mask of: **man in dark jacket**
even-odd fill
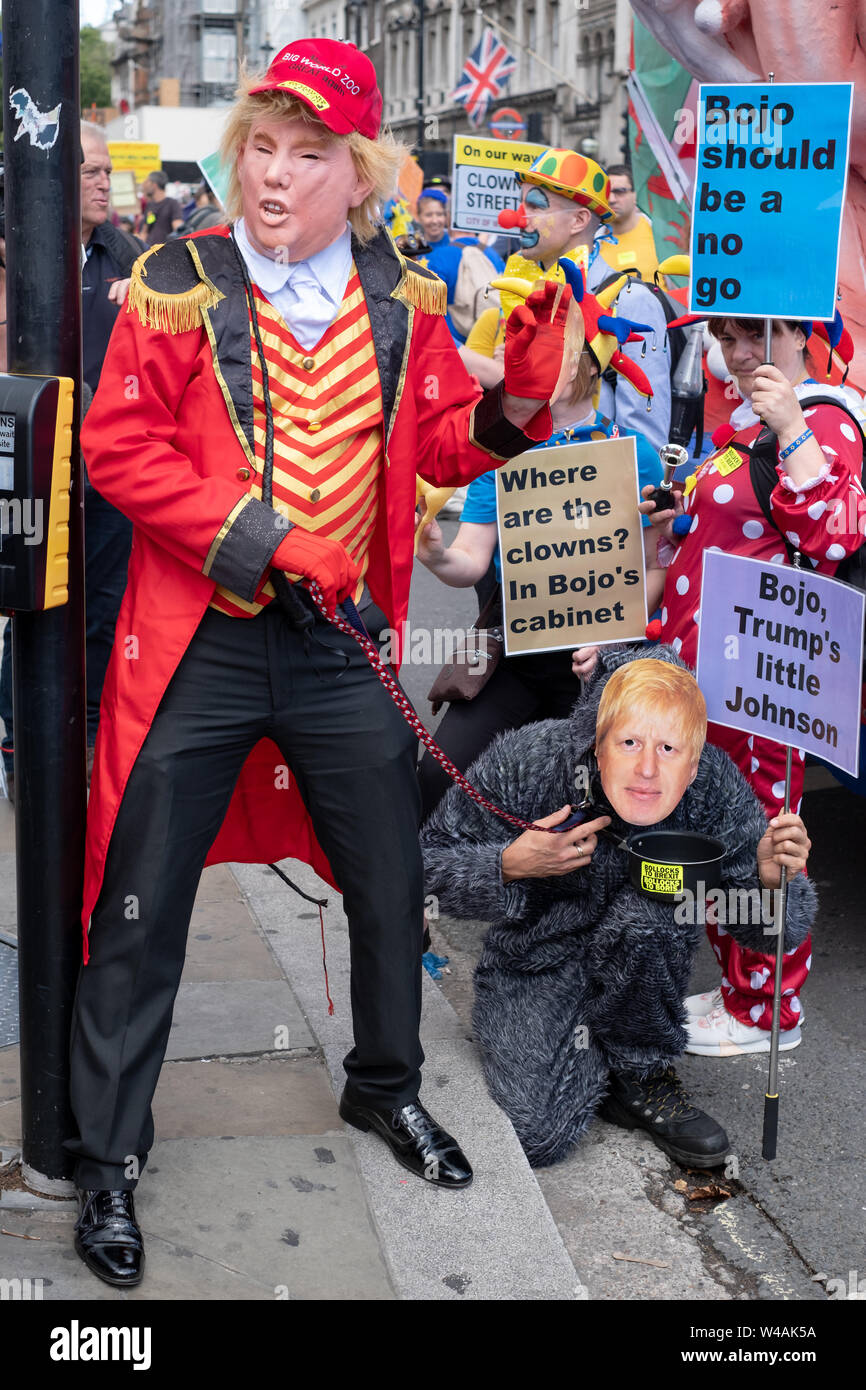
[[[86,407],[90,396],[96,391],[112,330],[125,298],[133,264],[144,248],[137,239],[114,227],[109,217],[111,157],[101,128],[82,121],[81,140],[83,159],[81,174],[82,243],[85,259],[82,272],[83,375]],[[85,474],[85,548],[88,771],[92,765],[102,690],[113,641],[115,625],[126,582],[132,535],[132,523],[93,488]]]
[[[492,921],[475,975],[474,1027],[491,1093],[510,1118],[531,1162],[538,1167],[558,1160],[584,1133],[596,1112],[622,1127],[645,1129],[659,1146],[680,1162],[705,1167],[722,1165],[730,1149],[724,1129],[689,1102],[671,1065],[685,1047],[683,1004],[705,908],[702,895],[676,903],[647,895],[630,885],[628,855],[609,837],[597,838],[607,827],[624,836],[634,827],[689,831],[716,838],[725,846],[720,888],[709,896],[720,912],[726,901],[725,927],[742,945],[767,947],[768,903],[759,890],[778,888],[782,863],[789,872],[786,949],[806,937],[815,913],[815,889],[802,873],[810,844],[800,817],[789,813],[770,822],[739,771],[721,750],[705,744],[706,707],[692,675],[667,646],[645,650],[607,649],[587,692],[568,720],[537,723],[498,737],[466,774],[490,801],[544,827],[562,824],[587,786],[597,809],[606,812],[558,835],[529,830],[513,841],[507,826],[453,788],[428,820],[422,833],[427,891],[437,894],[441,911]]]

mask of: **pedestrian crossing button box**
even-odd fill
[[[64,377],[0,374],[0,611],[40,611],[67,603],[72,429],[74,389],[72,380]]]

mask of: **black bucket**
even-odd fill
[[[698,895],[717,887],[721,878],[721,866],[726,847],[717,839],[698,833],[670,830],[655,830],[630,835],[627,842],[631,882],[640,891],[660,901],[674,902],[680,894],[687,892]]]

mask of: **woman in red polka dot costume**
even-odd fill
[[[647,610],[662,604],[660,640],[671,645],[692,668],[696,665],[703,551],[714,549],[780,564],[789,562],[783,535],[822,573],[830,575],[862,539],[866,504],[861,479],[862,453],[860,437],[848,413],[832,405],[801,408],[798,397],[843,394],[810,377],[805,351],[806,336],[798,322],[774,321],[773,365],[764,364],[763,320],[714,319],[708,327],[720,343],[728,369],[744,399],[713,437],[716,450],[688,481],[675,510],[692,518],[687,535],[672,534],[673,512],[662,512],[647,535]],[[721,989],[688,999],[688,1051],[714,1056],[769,1050],[775,956],[739,948],[722,926],[707,926],[708,936],[722,968]],[[747,778],[771,818],[782,810],[786,749],[778,743],[710,723],[706,739],[725,750]],[[775,527],[766,520],[751,483],[748,460],[736,447],[754,443],[765,422],[778,436],[777,455],[797,444],[777,466],[778,481],[769,499]],[[800,1042],[800,992],[811,965],[811,938],[785,957],[781,1000],[781,1046],[788,1050]],[[795,750],[792,768],[791,809],[799,813],[803,786],[804,754]],[[591,648],[575,653],[574,670],[580,675],[592,668]],[[850,526],[851,517],[861,517],[859,530]]]
[[[862,456],[860,437],[847,412],[830,404],[801,409],[798,397],[826,393],[829,389],[810,378],[805,356],[806,336],[798,323],[774,322],[773,366],[764,364],[763,321],[718,319],[709,322],[744,401],[713,439],[718,448],[698,470],[681,506],[691,518],[691,529],[676,545],[660,545],[661,556],[649,562],[668,566],[655,574],[656,594],[647,593],[651,605],[663,584],[661,640],[672,645],[693,668],[696,662],[703,550],[713,548],[783,565],[789,560],[782,535],[824,574],[834,574],[840,561],[856,548],[864,533],[847,529],[849,518],[866,512],[861,476]],[[690,1050],[706,1047],[711,1055],[749,1046],[741,1030],[728,1024],[727,1014],[752,1029],[770,1030],[775,956],[739,948],[721,926],[708,926],[708,934],[723,971],[721,993],[690,1001],[693,1012],[708,1004],[708,1013],[690,1022]],[[784,793],[785,751],[782,744],[710,724],[707,740],[725,749],[749,781],[771,817],[781,812]],[[777,465],[778,481],[769,499],[775,527],[766,520],[752,486],[748,461],[736,464],[736,444],[752,445],[766,422],[778,437],[777,456],[810,429],[812,433]],[[785,959],[781,1013],[782,1044],[791,1047],[799,1040],[800,992],[811,964],[811,937]],[[795,750],[792,767],[791,808],[799,813],[803,786],[804,754]],[[768,1040],[757,1037],[758,1048]]]

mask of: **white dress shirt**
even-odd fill
[[[328,246],[305,260],[292,262],[277,260],[264,255],[251,246],[242,217],[234,225],[234,235],[253,282],[283,319],[302,348],[312,350],[336,318],[347,286],[352,264],[351,231],[348,222],[342,233]]]

